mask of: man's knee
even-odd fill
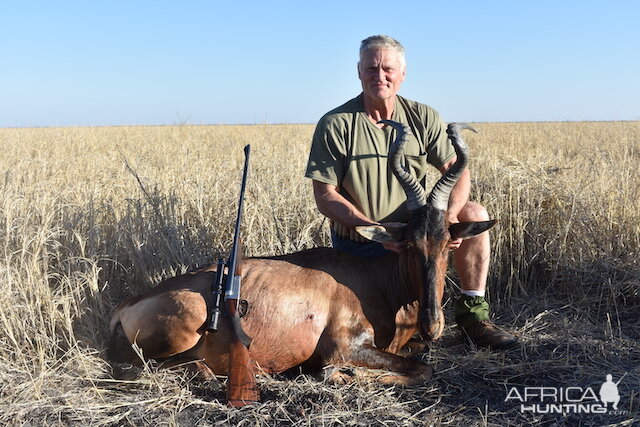
[[[487,210],[481,205],[475,202],[468,201],[464,206],[460,212],[458,216],[458,220],[462,222],[473,221],[486,221],[490,219]]]

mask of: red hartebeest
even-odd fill
[[[448,255],[447,243],[450,238],[470,237],[489,229],[496,221],[447,225],[444,216],[451,190],[467,163],[467,149],[458,132],[468,125],[452,124],[447,130],[456,150],[458,160],[438,181],[428,196],[416,179],[401,166],[403,147],[409,129],[404,125],[388,121],[396,130],[397,136],[389,151],[389,165],[406,192],[410,219],[403,231],[387,229],[383,226],[359,227],[358,232],[375,241],[406,239],[406,250],[400,254],[390,253],[382,258],[370,259],[354,257],[330,248],[317,248],[287,255],[263,258],[242,259],[242,298],[248,301],[249,309],[241,321],[242,327],[253,340],[250,349],[251,358],[264,372],[277,373],[299,365],[319,367],[329,366],[357,366],[384,370],[397,373],[386,378],[396,383],[410,384],[423,382],[431,378],[433,368],[416,360],[402,357],[396,354],[418,330],[426,340],[436,340],[443,332],[444,318],[441,307]],[[201,369],[224,375],[228,368],[228,348],[232,333],[230,319],[222,318],[217,333],[207,331],[206,326],[212,303],[211,287],[215,276],[213,267],[166,280],[146,293],[128,300],[118,306],[112,318],[110,352],[117,359],[124,359],[121,349],[131,349],[130,343],[137,342],[145,357],[196,361]]]

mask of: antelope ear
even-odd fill
[[[403,235],[406,224],[396,223],[387,223],[389,224],[365,226],[356,226],[355,229],[362,237],[379,243],[383,243],[395,241],[402,241],[404,237]]]
[[[496,224],[498,220],[488,220],[490,221],[468,222],[464,222],[452,224],[449,228],[449,232],[452,239],[464,238],[464,239],[476,236],[488,230]]]

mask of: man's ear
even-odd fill
[[[388,223],[390,224],[365,226],[356,226],[355,229],[357,233],[369,240],[371,240],[380,243],[395,242],[404,240],[404,229],[406,228],[406,224],[394,223]]]
[[[498,220],[488,220],[490,221],[468,222],[462,222],[453,224],[449,227],[449,231],[452,240],[460,238],[464,239],[468,238],[473,237],[484,232],[488,230],[496,224]]]

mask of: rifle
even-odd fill
[[[250,150],[250,145],[244,146],[245,161],[233,242],[228,262],[219,257],[213,290],[214,302],[210,323],[206,326],[208,330],[213,332],[217,331],[220,313],[221,296],[223,292],[227,310],[233,329],[232,339],[229,346],[229,360],[227,394],[228,404],[233,407],[239,407],[258,402],[260,398],[256,383],[253,363],[250,357],[249,350],[251,339],[243,330],[240,321],[239,302],[240,304],[241,268],[237,258],[240,251],[240,229],[245,190],[247,180]],[[227,275],[223,273],[227,268]]]
[[[629,372],[625,372],[625,374],[614,384],[617,386],[627,374]]]

